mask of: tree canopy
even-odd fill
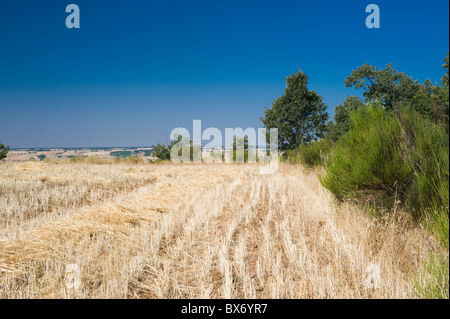
[[[385,68],[378,69],[372,65],[365,64],[359,67],[350,74],[345,80],[345,86],[364,90],[365,102],[378,102],[388,111],[394,110],[400,107],[408,107],[416,111],[422,115],[437,122],[448,123],[449,111],[449,54],[447,53],[443,67],[447,70],[446,74],[441,77],[442,86],[436,83],[434,84],[428,79],[422,84],[405,73],[397,71],[391,64],[387,64]]]
[[[314,140],[324,136],[328,114],[326,111],[326,106],[321,96],[317,93],[307,88],[308,80],[308,76],[300,71],[286,78],[287,85],[284,94],[272,102],[272,108],[265,108],[265,117],[261,119],[266,129],[278,128],[279,149],[282,151],[295,148],[300,145],[309,143]]]
[[[183,135],[178,135],[176,139],[171,142],[167,146],[162,144],[152,145],[152,155],[153,155],[159,160],[170,160],[171,158],[171,151],[173,146],[179,142],[183,142],[181,143],[185,145],[190,145],[190,159],[192,162],[193,158],[194,146],[192,140],[189,139],[182,136]],[[178,151],[178,155],[182,155],[182,151],[180,148]]]
[[[404,101],[410,101],[420,88],[420,84],[405,73],[397,71],[391,64],[387,64],[385,69],[382,68],[378,69],[372,65],[364,64],[352,72],[344,81],[346,87],[353,87],[356,89],[363,89],[364,91],[365,102],[381,102],[385,109],[392,110],[395,104]]]

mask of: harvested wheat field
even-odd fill
[[[400,213],[383,223],[369,219],[362,210],[349,204],[337,206],[331,196],[321,186],[315,173],[290,165],[282,165],[274,175],[260,175],[257,165],[205,164],[193,165],[110,164],[14,163],[9,162],[0,164],[0,298],[414,298],[413,276],[421,271],[420,266],[434,249],[435,243],[426,232]],[[68,285],[68,272],[71,266],[79,270],[80,285]],[[379,280],[372,282],[368,273],[375,268],[379,270]]]

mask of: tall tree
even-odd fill
[[[324,135],[328,116],[325,105],[321,96],[314,91],[308,90],[307,86],[308,82],[308,76],[301,71],[299,71],[286,78],[286,88],[284,94],[273,101],[271,109],[265,108],[265,117],[261,119],[266,129],[277,128],[278,130],[279,149],[282,151],[295,148],[300,145],[308,143]]]
[[[424,82],[411,100],[404,103],[411,106],[415,110],[424,116],[435,121],[436,123],[440,123],[446,125],[448,130],[449,116],[449,52],[444,59],[445,63],[441,66],[447,71],[441,78],[442,86],[437,83],[434,84],[428,79]]]
[[[436,82],[434,86],[428,78],[424,83],[419,89],[414,96],[410,101],[404,101],[401,105],[406,105],[418,112],[423,116],[433,120],[437,123],[443,123],[448,122],[448,92],[443,86],[439,86]]]
[[[170,160],[170,151],[169,147],[159,143],[156,145],[152,145],[152,155],[158,159],[161,160]]]
[[[192,162],[194,153],[194,148],[201,147],[198,145],[193,145],[193,141],[188,138],[181,136],[183,135],[178,135],[175,140],[174,140],[168,145],[167,146],[162,144],[152,145],[152,150],[153,148],[152,155],[155,157],[160,160],[170,160],[171,158],[171,153],[172,147],[174,147],[176,143],[182,142],[183,145],[190,145],[190,159]],[[178,155],[182,156],[182,151],[180,148],[178,151]]]
[[[443,67],[447,69],[447,72],[441,79],[443,86],[439,86],[437,83],[433,85],[431,81],[427,79],[423,84],[413,79],[405,73],[397,71],[391,64],[386,65],[385,69],[378,69],[374,66],[365,64],[352,71],[352,74],[345,79],[345,85],[357,89],[363,89],[366,102],[380,102],[386,110],[393,110],[402,107],[408,107],[431,119],[438,123],[446,123],[448,126],[449,103],[448,92],[448,52]]]
[[[405,73],[397,71],[391,64],[386,65],[385,69],[377,69],[375,66],[364,64],[352,72],[345,80],[346,87],[353,87],[356,89],[363,89],[366,102],[381,102],[385,109],[392,110],[396,104],[405,101],[410,101],[420,88],[419,82],[414,80]]]

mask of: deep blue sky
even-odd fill
[[[322,95],[331,113],[347,94],[356,94],[353,88],[345,88],[343,82],[352,70],[366,62],[380,67],[392,62],[397,69],[405,72],[422,82],[428,77],[433,81],[441,81],[443,59],[449,49],[449,4],[447,0],[407,1],[352,0],[282,1],[230,1],[210,1],[64,0],[44,1],[0,0],[0,142],[14,147],[95,146],[116,146],[149,145],[158,142],[168,143],[171,129],[181,126],[192,130],[192,119],[201,119],[204,127],[261,127],[260,119],[266,106],[283,93],[286,77],[301,68],[310,77],[309,87]],[[365,7],[371,3],[379,4],[381,12],[381,29],[367,29]],[[79,4],[81,14],[81,29],[67,29],[65,7],[71,3]]]

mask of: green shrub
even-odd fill
[[[163,145],[158,143],[157,145],[152,145],[152,155],[159,161],[166,161],[171,160],[171,155],[172,147],[176,146],[181,148],[178,149],[178,155],[181,156],[183,152],[181,147],[190,145],[190,151],[189,155],[190,161],[193,161],[194,154],[194,150],[201,152],[201,145],[194,145],[192,140],[188,138],[181,135],[178,135],[175,140],[174,140],[168,145]]]
[[[299,146],[297,149],[288,151],[286,155],[288,161],[292,163],[298,163],[310,167],[319,166],[319,165],[323,166],[328,155],[333,147],[333,143],[325,139],[322,139],[308,144]]]
[[[170,160],[170,147],[162,144],[157,143],[159,144],[155,145],[152,145],[152,152],[153,156],[157,158],[159,160]]]
[[[369,200],[377,205],[392,207],[395,200],[404,200],[405,187],[411,178],[411,163],[402,156],[399,142],[401,135],[401,129],[394,115],[385,111],[381,106],[369,105],[365,108],[361,108],[350,114],[352,124],[349,133],[342,136],[338,141],[329,158],[325,163],[326,174],[320,177],[321,183],[335,195],[339,200],[352,199]]]
[[[375,211],[389,211],[395,204],[401,204],[410,211],[415,219],[421,222],[445,247],[443,254],[437,253],[431,257],[425,266],[425,272],[415,278],[416,294],[423,298],[449,298],[449,264],[448,259],[449,237],[449,144],[447,126],[426,118],[409,108],[401,108],[389,113],[379,106],[369,106],[350,113],[351,125],[350,132],[340,138],[325,165],[326,173],[320,177],[321,183],[339,199],[351,199],[374,202]]]
[[[423,194],[421,197],[427,200],[421,203],[424,207],[424,216],[422,217],[423,223],[429,231],[435,235],[435,236],[448,250],[449,246],[449,174],[448,149],[446,155],[440,156],[436,159],[446,160],[446,164],[442,165],[440,170],[437,170],[437,173],[441,172],[441,174],[437,174],[432,178],[434,186],[431,189],[427,199]]]
[[[352,123],[349,133],[340,138],[325,165],[326,173],[320,177],[321,183],[340,200],[351,199],[361,200],[373,203],[376,208],[391,208],[398,203],[408,208],[417,220],[421,220],[448,248],[449,174],[449,144],[445,126],[434,122],[409,109],[403,108],[393,112],[387,112],[381,107],[372,105],[358,110],[350,115]]]
[[[447,211],[447,221],[448,219],[448,202],[449,180],[449,138],[444,125],[435,123],[431,120],[425,119],[417,113],[404,109],[398,114],[399,122],[403,130],[403,137],[402,141],[405,155],[413,165],[412,181],[408,193],[409,205],[416,216],[431,215],[435,220],[437,212]]]

